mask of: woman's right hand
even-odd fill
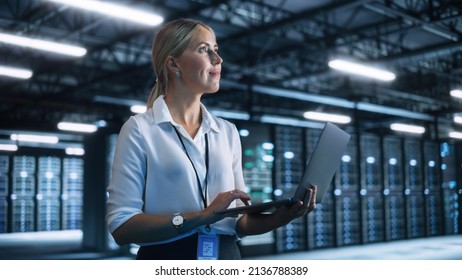
[[[229,206],[234,200],[239,199],[246,205],[249,205],[249,201],[252,198],[248,194],[241,190],[233,189],[235,190],[219,193],[218,195],[204,211],[204,214],[208,224],[212,224],[224,218],[229,217],[234,215],[230,214],[217,214],[216,212],[227,210]]]

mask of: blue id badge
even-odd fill
[[[219,237],[215,235],[211,235],[199,234],[198,239],[198,244],[197,259],[200,260],[217,260],[218,258],[219,241]]]

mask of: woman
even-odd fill
[[[314,200],[316,189],[307,191],[306,205],[300,202],[287,207],[281,207],[272,215],[243,215],[239,217],[230,217],[216,212],[234,206],[249,204],[250,197],[245,193],[241,162],[241,145],[236,127],[229,122],[212,116],[200,101],[204,93],[218,92],[222,62],[213,30],[203,23],[187,18],[166,23],[159,31],[153,44],[152,53],[153,66],[158,79],[149,97],[146,112],[132,117],[125,123],[120,132],[113,164],[113,175],[108,189],[107,216],[109,230],[118,244],[137,243],[141,245],[137,259],[240,259],[240,254],[236,243],[238,236],[259,234],[272,230],[308,213],[315,208]]]

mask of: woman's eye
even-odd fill
[[[202,47],[198,50],[201,52],[208,52],[208,51],[207,47]]]

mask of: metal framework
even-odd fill
[[[462,5],[460,1],[412,0],[358,0],[340,1],[242,0],[214,1],[210,0],[150,1],[120,0],[115,2],[157,12],[165,17],[165,21],[181,17],[197,18],[210,25],[215,31],[224,62],[223,77],[229,83],[224,83],[220,93],[203,101],[216,108],[243,111],[255,116],[269,112],[297,118],[304,109],[335,109],[335,106],[288,98],[269,96],[252,89],[254,85],[262,85],[279,90],[293,90],[310,95],[317,95],[382,106],[430,115],[439,120],[449,121],[454,113],[462,111],[462,103],[448,95],[451,89],[462,85]],[[150,47],[157,28],[148,28],[45,1],[5,0],[0,2],[0,31],[80,45],[87,48],[88,54],[81,58],[69,58],[12,46],[0,43],[0,64],[32,68],[34,77],[26,82],[0,77],[0,127],[41,127],[47,129],[60,120],[78,115],[85,119],[104,119],[118,126],[129,114],[128,107],[100,102],[94,96],[144,101],[155,79],[151,66]],[[393,83],[381,83],[346,75],[328,68],[327,61],[335,57],[344,57],[393,70],[398,77]],[[390,116],[368,111],[366,128],[390,120]]]

